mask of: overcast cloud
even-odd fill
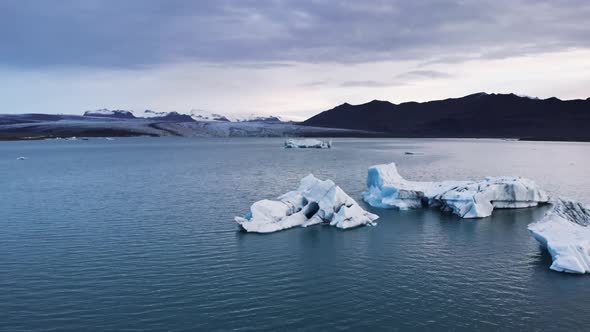
[[[183,65],[196,71],[191,74],[201,80],[213,80],[222,73],[232,75],[228,70],[262,71],[270,75],[283,75],[284,80],[268,79],[287,88],[295,85],[301,87],[312,82],[328,82],[331,86],[349,89],[353,87],[373,88],[396,87],[409,84],[415,86],[425,80],[454,80],[461,85],[460,66],[475,61],[484,62],[526,57],[540,59],[551,53],[560,53],[567,62],[569,52],[590,50],[590,2],[585,0],[477,0],[384,1],[380,0],[351,1],[335,0],[234,0],[69,0],[51,1],[29,0],[0,0],[0,73],[20,80],[27,75],[55,75],[62,71],[83,80],[106,73],[137,75],[157,71],[169,71]],[[292,69],[307,65],[320,66],[303,81],[293,77]],[[337,77],[332,71],[338,66],[352,66],[359,71],[351,77]],[[365,65],[375,63],[391,63],[389,72],[366,72]],[[256,85],[267,79],[255,80],[265,73],[251,74],[250,83]],[[321,110],[330,100],[324,98],[310,107]],[[100,106],[100,100],[88,94],[89,104]],[[143,105],[138,100],[131,102],[123,98],[119,104]],[[580,78],[576,89],[581,90],[588,83]],[[309,98],[318,97],[317,91],[309,92]],[[261,109],[263,105],[249,105],[249,108]],[[363,91],[367,99],[372,99],[369,91]],[[307,89],[318,89],[324,85],[319,85]],[[338,100],[346,99],[344,92]],[[231,87],[242,89],[232,82]],[[198,108],[203,105],[185,105]]]

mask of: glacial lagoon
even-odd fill
[[[174,138],[119,138],[115,140],[0,142],[0,330],[29,330],[201,330],[274,331],[279,329],[332,330],[459,329],[573,329],[590,323],[590,306],[584,305],[590,296],[590,276],[559,273],[549,269],[551,258],[528,233],[526,225],[541,218],[548,207],[495,211],[490,218],[468,220],[432,209],[402,211],[375,209],[360,199],[366,188],[367,167],[395,161],[403,177],[418,181],[481,178],[485,176],[515,175],[531,178],[550,193],[590,203],[590,143],[423,139],[334,139],[332,149],[283,149],[283,139],[265,138],[190,139]],[[301,178],[311,173],[322,179],[331,179],[366,210],[379,216],[376,226],[345,230],[319,225],[262,235],[241,232],[233,219],[247,211],[254,201],[275,197],[296,188]]]

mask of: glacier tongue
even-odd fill
[[[481,181],[457,181],[423,182],[409,181],[405,179],[398,173],[395,163],[374,166],[369,168],[367,181],[368,191],[363,193],[363,199],[372,206],[383,208],[391,208],[406,209],[430,206],[453,213],[463,218],[480,218],[490,216],[494,208],[518,208],[536,206],[540,203],[548,202],[549,198],[532,180],[518,177],[488,177]]]
[[[552,256],[553,262],[550,268],[556,271],[574,273],[586,273],[590,272],[590,207],[584,205],[575,201],[559,199],[552,203],[552,207],[545,215],[542,219],[529,225],[528,229],[532,236],[544,246]]]
[[[310,174],[302,179],[298,189],[287,193],[281,196],[276,200],[262,200],[254,203],[250,208],[251,212],[243,217],[235,217],[236,222],[244,229],[249,232],[268,233],[299,226],[305,227],[321,223],[328,223],[332,226],[343,229],[366,225],[373,225],[378,216],[368,212],[361,208],[354,199],[349,196],[338,186],[330,180],[321,181]]]

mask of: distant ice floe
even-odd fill
[[[404,209],[419,208],[429,206],[453,213],[463,218],[480,218],[490,216],[495,208],[520,208],[536,206],[540,203],[545,203],[549,201],[549,196],[531,180],[518,177],[487,177],[481,181],[460,181],[418,182],[405,180],[398,172],[395,163],[378,165],[369,168],[367,181],[368,191],[363,193],[363,199],[372,206],[380,208],[391,208]]]
[[[298,226],[305,227],[322,223],[326,223],[341,229],[345,229],[365,225],[373,225],[378,216],[368,212],[361,208],[354,199],[349,196],[331,180],[322,181],[310,174],[302,179],[297,190],[288,192],[274,200],[262,200],[254,203],[250,208],[251,212],[243,217],[235,217],[235,221],[244,229],[249,232],[270,233]]]
[[[17,160],[26,160],[27,158],[23,156],[20,156],[15,159]]]
[[[552,207],[541,220],[529,225],[528,229],[532,236],[544,246],[552,256],[553,263],[550,268],[555,271],[581,274],[590,272],[590,207],[584,205],[578,202],[567,200],[559,199],[551,203]]]
[[[289,139],[285,141],[284,146],[286,148],[309,148],[324,149],[331,148],[333,142],[329,141],[324,141],[316,139]]]
[[[407,151],[403,153],[406,155],[424,155],[424,153],[422,152],[415,152]]]

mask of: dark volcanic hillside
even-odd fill
[[[399,137],[460,137],[501,138],[508,137],[526,139],[553,140],[569,140],[590,141],[590,99],[562,101],[556,98],[536,99],[509,94],[493,94],[479,93],[464,97],[420,103],[412,102],[397,105],[384,101],[374,101],[359,105],[343,104],[332,109],[321,113],[303,122],[304,125],[320,127],[357,129],[382,132],[384,136]]]

